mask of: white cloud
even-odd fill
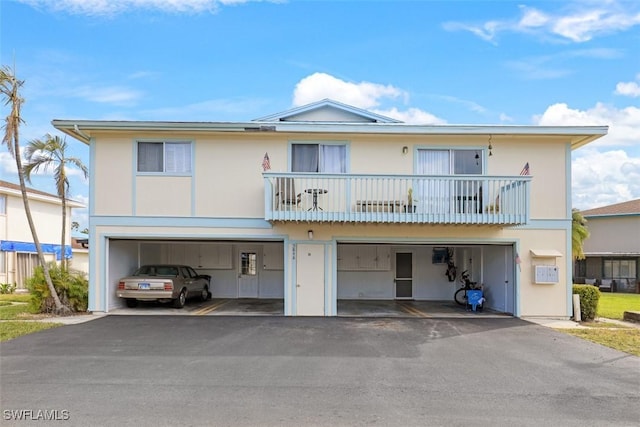
[[[408,124],[431,125],[435,125],[446,124],[446,121],[432,114],[416,108],[410,108],[404,111],[400,111],[395,107],[388,110],[374,110],[375,113],[400,120]]]
[[[7,147],[3,147],[3,151],[0,152],[0,174],[3,180],[7,180],[6,177],[11,176],[17,176],[17,169],[14,157],[7,151],[5,151]]]
[[[551,18],[546,14],[538,10],[524,6],[522,6],[523,13],[521,18],[518,23],[518,26],[522,28],[537,28],[542,27],[548,23]]]
[[[640,85],[635,82],[619,82],[616,86],[615,93],[621,95],[633,97],[640,97]]]
[[[543,114],[534,118],[534,122],[539,125],[555,126],[570,125],[580,126],[609,125],[609,131],[607,135],[573,153],[572,174],[573,206],[579,209],[587,209],[640,198],[640,151],[637,146],[640,139],[640,109],[636,107],[616,108],[599,102],[593,107],[585,110],[573,109],[563,102],[548,107]]]
[[[619,109],[599,102],[592,108],[585,110],[571,109],[564,103],[558,103],[548,107],[542,115],[534,117],[534,122],[539,125],[545,125],[554,126],[559,125],[600,126],[605,125],[609,126],[608,135],[594,142],[590,146],[602,147],[607,146],[636,146],[640,140],[640,108],[632,106]]]
[[[623,31],[640,24],[640,13],[628,14],[623,11],[616,8],[607,10],[608,4],[604,3],[593,10],[588,10],[571,15],[558,17],[555,21],[550,29],[554,33],[567,38],[575,42],[584,42],[590,40],[597,35]]]
[[[76,15],[99,16],[109,16],[127,12],[133,10],[154,10],[169,13],[187,13],[194,14],[206,12],[215,13],[220,6],[240,4],[249,2],[251,0],[57,0],[53,1],[49,0],[18,0],[35,8],[50,10],[56,12],[62,12]]]
[[[640,157],[632,157],[623,150],[602,151],[588,145],[574,153],[574,159],[572,163],[572,175],[573,207],[580,209],[588,209],[640,198]]]
[[[368,109],[379,106],[382,99],[386,98],[391,99],[406,98],[408,93],[393,86],[367,82],[354,83],[345,81],[325,73],[318,72],[304,78],[295,86],[293,102],[294,106],[298,106],[328,98],[364,109]]]
[[[456,22],[448,22],[442,26],[449,31],[463,30],[468,31],[485,40],[494,43],[498,35],[503,32],[522,33],[536,35],[549,35],[574,42],[584,42],[598,36],[627,30],[640,24],[640,9],[636,2],[618,2],[613,0],[604,2],[575,1],[564,6],[563,10],[556,13],[548,13],[532,7],[520,6],[521,17],[508,20],[491,20],[481,24],[471,24]]]
[[[379,108],[386,101],[395,101],[401,98],[405,103],[408,99],[408,92],[393,86],[369,82],[354,83],[345,81],[325,73],[315,73],[299,81],[294,91],[293,102],[294,106],[304,105],[327,98],[360,108],[367,109],[379,114],[400,120],[406,123],[417,124],[439,124],[446,123],[446,121],[430,113],[416,108],[412,108],[402,111],[395,107],[385,108]]]

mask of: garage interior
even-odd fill
[[[363,243],[339,243],[337,254],[338,278],[337,283],[338,315],[342,314],[339,307],[353,306],[345,301],[374,300],[384,300],[430,302],[428,310],[446,310],[450,307],[457,308],[453,298],[455,291],[463,285],[460,279],[462,273],[466,271],[473,282],[481,285],[486,300],[484,307],[492,312],[512,315],[515,311],[514,266],[513,246],[509,244],[471,244],[467,245],[415,244],[408,245]],[[455,275],[451,273],[450,265],[455,266]]]
[[[337,316],[407,316],[424,317],[465,315],[467,309],[454,303],[453,295],[462,284],[459,279],[462,272],[468,271],[472,281],[482,284],[486,301],[482,315],[513,315],[515,308],[514,252],[512,244],[482,244],[454,245],[339,242],[337,246]],[[109,311],[115,310],[121,314],[151,312],[155,304],[143,304],[136,310],[125,309],[124,302],[115,297],[115,289],[119,278],[128,275],[140,265],[155,263],[173,263],[190,265],[200,273],[210,275],[212,300],[202,303],[189,303],[182,314],[213,315],[284,315],[284,243],[280,241],[192,241],[109,239]],[[451,263],[455,265],[456,275],[452,282],[446,274]],[[163,307],[166,314],[179,314],[176,310]]]

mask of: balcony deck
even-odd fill
[[[273,222],[277,221],[347,223],[461,224],[496,225],[520,225],[528,223],[531,176],[442,175],[389,175],[343,174],[289,173],[264,172],[265,201],[265,219]]]

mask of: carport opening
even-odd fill
[[[515,286],[513,244],[487,245],[471,244],[467,245],[364,243],[345,243],[338,243],[337,302],[337,316],[393,316],[412,315],[421,317],[463,315],[512,315],[515,311]],[[454,300],[455,291],[464,286],[461,276],[464,271],[481,291],[482,305],[476,305],[474,312],[472,304],[459,305]]]
[[[126,311],[126,302],[115,295],[119,279],[129,275],[140,266],[151,264],[177,264],[191,266],[198,274],[209,275],[211,279],[210,289],[211,299],[203,302],[194,299],[187,302],[185,313],[205,315],[214,314],[245,315],[284,315],[284,241],[210,240],[172,240],[122,239],[110,238],[108,242],[108,277],[106,291],[109,311]],[[152,301],[140,303],[136,310],[162,309],[164,305]],[[173,310],[167,309],[166,314],[175,314]]]

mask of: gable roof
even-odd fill
[[[607,216],[632,215],[640,215],[640,199],[633,200],[619,203],[592,209],[581,211],[581,213],[584,217]]]
[[[323,122],[342,123],[346,122],[365,123],[402,123],[401,121],[352,106],[329,99],[323,99],[323,100],[308,104],[282,112],[255,119],[252,121],[261,122]]]

